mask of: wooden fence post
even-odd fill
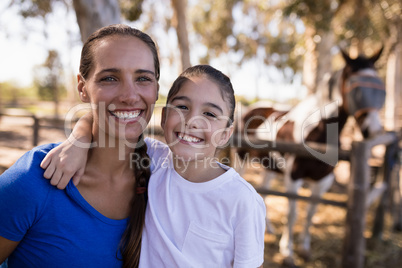
[[[342,266],[346,268],[364,268],[364,258],[366,243],[364,236],[364,232],[365,226],[367,209],[366,208],[366,199],[370,185],[369,184],[369,180],[370,170],[367,162],[369,155],[371,146],[364,141],[360,142],[352,142],[351,159],[351,180],[348,186],[347,192],[348,192],[347,210],[345,232],[345,237],[344,241]]]
[[[38,145],[39,141],[39,130],[40,126],[39,122],[41,120],[34,115],[32,117],[34,121],[33,126],[33,147],[36,147]]]
[[[387,205],[389,205],[390,198],[393,198],[393,188],[394,182],[391,181],[391,177],[392,171],[397,160],[398,146],[398,140],[394,131],[389,133],[394,136],[394,141],[386,146],[386,150],[384,158],[383,167],[383,182],[385,182],[387,186],[386,190],[381,197],[380,202],[377,208],[373,226],[372,238],[375,239],[381,240],[383,232],[384,226],[384,220],[385,212]]]

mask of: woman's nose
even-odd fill
[[[130,105],[134,103],[140,99],[140,90],[136,84],[130,81],[123,84],[121,89],[119,93],[119,100],[123,103]]]

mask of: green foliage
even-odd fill
[[[334,31],[337,43],[342,42],[350,46],[354,40],[359,40],[366,47],[378,47],[378,43],[385,43],[387,39],[391,37],[390,27],[392,26],[389,19],[398,17],[400,23],[401,17],[402,4],[400,0],[383,0],[379,1],[371,0],[323,0],[319,1],[311,0],[288,0],[286,5],[283,9],[284,16],[288,17],[294,15],[302,19],[304,23],[313,26],[316,30],[317,34],[330,31]]]
[[[227,53],[231,47],[226,40],[228,37],[233,35],[232,29],[233,29],[234,22],[232,14],[232,10],[235,4],[241,1],[237,0],[221,0],[219,1],[209,0],[199,1],[197,5],[194,8],[190,15],[192,19],[193,26],[196,33],[211,52],[215,52],[215,56],[221,53]],[[208,62],[208,59],[203,60]],[[208,58],[210,55],[206,55]]]
[[[58,102],[62,96],[66,96],[66,90],[60,78],[62,77],[62,64],[61,64],[58,52],[55,50],[51,50],[48,52],[48,56],[45,62],[41,65],[35,68],[35,79],[34,83],[38,90],[38,97],[43,100],[52,100]]]
[[[286,18],[293,15],[293,14],[302,19],[306,23],[313,26],[318,31],[322,31],[326,32],[330,30],[331,22],[338,7],[341,1],[325,0],[315,1],[317,0],[293,0],[289,1],[284,1],[289,3],[283,7],[283,13]]]
[[[265,1],[261,0],[247,1],[225,0],[216,1],[210,0],[200,1],[193,9],[193,26],[200,40],[208,49],[208,53],[201,59],[201,63],[208,63],[210,59],[218,56],[223,53],[234,52],[239,56],[237,64],[241,65],[245,61],[255,58],[261,58],[266,65],[273,65],[282,70],[289,69],[296,73],[302,68],[301,53],[292,53],[292,51],[298,51],[299,41],[302,37],[302,33],[297,30],[297,20],[296,16],[283,17],[280,8],[271,6]]]
[[[15,82],[11,81],[8,81],[0,83],[0,106],[10,107],[14,107],[16,106],[23,101],[28,100],[26,99],[32,100],[36,100],[36,89],[33,87],[21,87]]]
[[[37,92],[37,96],[41,99],[39,100],[49,101],[53,101],[55,97],[54,94],[55,94],[55,90],[51,83],[45,83],[47,82],[43,83],[38,83],[36,84]],[[63,85],[59,85],[58,89],[59,98],[61,98],[66,97],[67,91],[65,87]]]
[[[45,17],[48,13],[52,13],[53,9],[52,5],[57,2],[65,3],[65,1],[63,0],[13,0],[10,4],[18,6],[20,9],[20,13],[24,18],[33,17]]]
[[[123,17],[128,20],[130,21],[134,21],[138,20],[142,13],[143,12],[142,7],[144,0],[119,0],[121,12]]]
[[[287,0],[280,1],[248,0],[241,1],[231,0],[205,0],[199,2],[193,7],[192,16],[192,22],[198,38],[208,49],[206,55],[201,59],[201,63],[209,63],[210,59],[226,53],[236,53],[239,65],[248,60],[254,58],[263,59],[264,64],[275,66],[286,74],[285,70],[292,70],[293,75],[287,75],[291,79],[295,73],[302,71],[304,53],[309,50],[305,42],[304,33],[304,28],[308,26],[316,31],[312,35],[317,43],[329,32],[333,31],[335,35],[334,46],[350,47],[357,39],[361,44],[357,49],[365,49],[360,53],[371,54],[379,47],[379,43],[384,44],[391,36],[392,25],[402,22],[402,3],[398,0],[384,0],[380,1],[368,0]]]

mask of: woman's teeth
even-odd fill
[[[126,120],[133,119],[137,117],[138,117],[141,112],[140,110],[135,110],[137,111],[125,112],[121,112],[119,111],[115,112],[111,112],[113,115],[120,119]]]
[[[179,132],[178,137],[181,139],[188,142],[200,142],[201,140],[201,139],[194,137],[186,135],[182,133],[180,133]]]

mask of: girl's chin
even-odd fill
[[[189,162],[194,161],[205,161],[205,155],[202,153],[191,153],[187,150],[178,150],[172,149],[172,153],[173,153],[175,159],[179,161]]]

